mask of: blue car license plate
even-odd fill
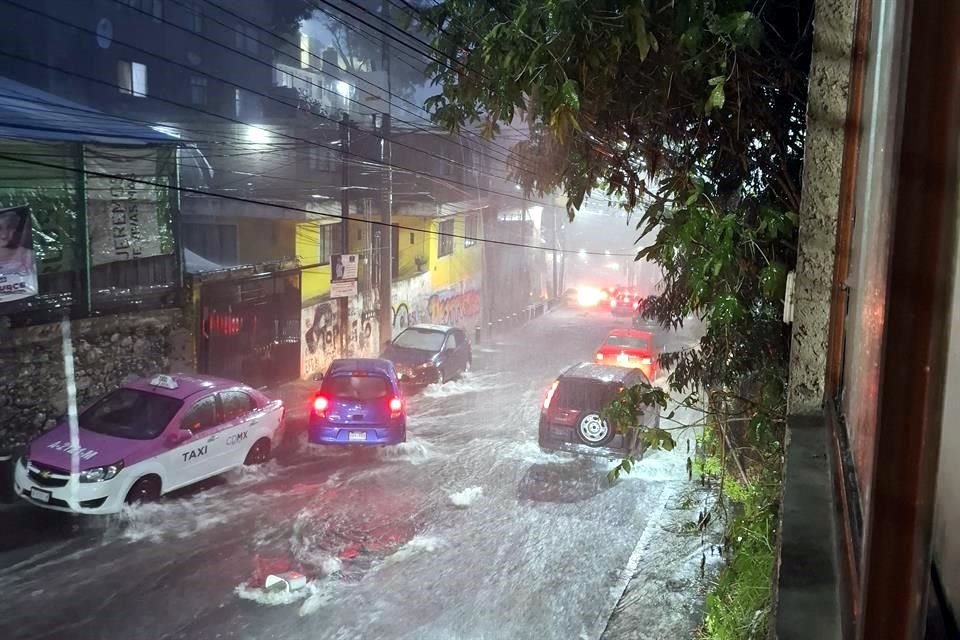
[[[352,442],[362,441],[366,441],[366,432],[358,431],[351,431],[348,435],[348,440]]]

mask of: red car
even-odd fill
[[[657,359],[653,344],[653,336],[651,332],[632,329],[613,329],[598,348],[595,357],[598,364],[602,364],[641,369],[648,379],[653,380],[656,374],[657,366]]]

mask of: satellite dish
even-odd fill
[[[97,24],[96,33],[96,40],[99,47],[103,49],[107,49],[111,46],[113,37],[113,26],[111,21],[106,18],[101,18]]]

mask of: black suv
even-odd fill
[[[549,389],[542,405],[539,426],[539,446],[545,450],[587,451],[592,448],[619,455],[638,452],[632,442],[615,426],[602,419],[601,412],[614,398],[621,389],[640,383],[649,381],[639,369],[602,365],[586,362],[575,365],[559,376]],[[642,415],[641,424],[648,427],[658,427],[660,418],[658,407],[646,407]]]

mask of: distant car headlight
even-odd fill
[[[81,483],[93,483],[106,481],[114,478],[124,466],[123,460],[113,464],[90,469],[80,472],[79,477]]]

